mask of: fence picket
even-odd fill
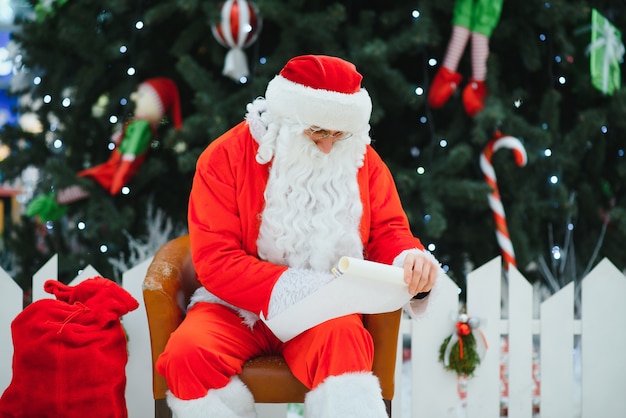
[[[423,414],[425,405],[428,405],[429,417],[438,418],[456,417],[458,405],[458,395],[456,386],[457,378],[455,373],[444,369],[442,364],[438,362],[439,354],[439,349],[445,338],[455,331],[454,327],[458,312],[458,286],[450,279],[446,277],[437,286],[431,294],[427,313],[418,319],[411,321],[411,333],[412,337],[411,352],[412,371],[411,394],[411,406],[412,416],[418,417]]]
[[[23,291],[17,284],[4,270],[0,268],[0,365],[0,395],[10,383],[11,379],[11,365],[13,354],[13,348],[11,330],[10,326],[13,320],[23,309]]]
[[[540,337],[541,383],[540,411],[545,417],[562,418],[572,418],[574,414],[573,402],[574,362],[573,350],[574,336],[574,283],[572,281],[549,299],[543,302],[540,307],[541,325]]]
[[[54,298],[54,296],[44,291],[44,285],[45,281],[50,279],[54,280],[58,280],[58,255],[55,255],[50,258],[33,276],[32,285],[32,302],[46,298]]]
[[[508,341],[509,346],[508,361],[508,417],[513,418],[527,418],[532,416],[532,391],[533,387],[532,374],[532,365],[533,343],[532,325],[533,291],[531,284],[525,279],[515,267],[511,266],[508,273],[509,311],[508,316],[509,320]]]
[[[500,414],[500,382],[499,378],[500,356],[499,348],[500,344],[501,292],[502,263],[501,257],[498,257],[468,274],[467,281],[467,311],[470,316],[477,318],[481,321],[481,328],[489,347],[476,370],[474,376],[468,380],[467,389],[467,418],[498,418]]]
[[[626,305],[623,300],[626,293],[626,280],[608,260],[603,259],[582,282],[582,374],[583,378],[582,395],[582,418],[613,417],[622,417],[626,415],[626,364],[624,352],[626,345],[626,335],[624,331],[624,318],[626,318]]]
[[[146,310],[143,301],[142,284],[151,260],[151,257],[123,274],[122,285],[139,303],[139,308],[126,314],[122,319],[123,326],[129,336],[128,343],[128,362],[126,368],[127,379],[126,386],[126,400],[129,418],[154,418],[154,407],[152,387],[152,359]]]

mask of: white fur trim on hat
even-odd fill
[[[349,94],[320,89],[316,89],[292,82],[278,74],[268,85],[265,96],[268,109],[274,116],[286,118],[307,126],[316,126],[325,129],[358,133],[369,131],[369,120],[371,115],[372,105],[371,99],[367,91],[363,88],[354,94]]]

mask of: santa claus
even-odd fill
[[[362,76],[351,63],[335,57],[310,55],[293,58],[268,85],[265,96],[249,103],[245,120],[211,143],[198,160],[190,198],[188,219],[193,261],[202,287],[195,292],[182,325],[172,334],[156,368],[168,381],[168,403],[176,417],[255,418],[253,397],[237,376],[246,360],[263,353],[281,353],[295,376],[311,389],[305,400],[306,418],[381,418],[387,416],[378,380],[371,372],[374,345],[358,313],[324,322],[283,343],[258,317],[262,313],[268,320],[334,279],[331,269],[343,255],[403,267],[410,294],[429,293],[442,269],[411,232],[389,169],[370,145],[369,122],[372,105],[368,92],[361,86]]]

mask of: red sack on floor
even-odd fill
[[[128,359],[126,334],[119,318],[138,307],[138,302],[128,292],[111,280],[96,276],[74,286],[68,286],[54,280],[47,280],[44,285],[45,291],[56,296],[56,300],[52,299],[39,300],[26,307],[13,321],[11,326],[14,351],[12,369],[12,381],[0,399],[0,418],[127,418],[125,395],[126,378],[125,367]]]

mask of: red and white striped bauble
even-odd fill
[[[521,167],[526,165],[527,159],[526,151],[523,145],[519,139],[511,136],[504,136],[498,131],[487,145],[483,151],[480,158],[480,166],[487,182],[491,186],[492,191],[488,196],[489,202],[494,218],[496,226],[496,237],[503,256],[505,269],[508,270],[509,265],[516,266],[515,255],[507,225],[506,218],[499,191],[495,171],[492,164],[492,158],[494,153],[501,148],[508,148],[512,150],[514,154],[516,164]]]
[[[221,18],[219,24],[212,25],[212,32],[216,40],[223,46],[230,49],[226,55],[222,74],[231,78],[236,81],[240,81],[243,77],[247,77],[249,73],[246,56],[243,50],[255,42],[262,28],[262,19],[256,6],[253,2],[244,0],[228,0],[221,5]]]

